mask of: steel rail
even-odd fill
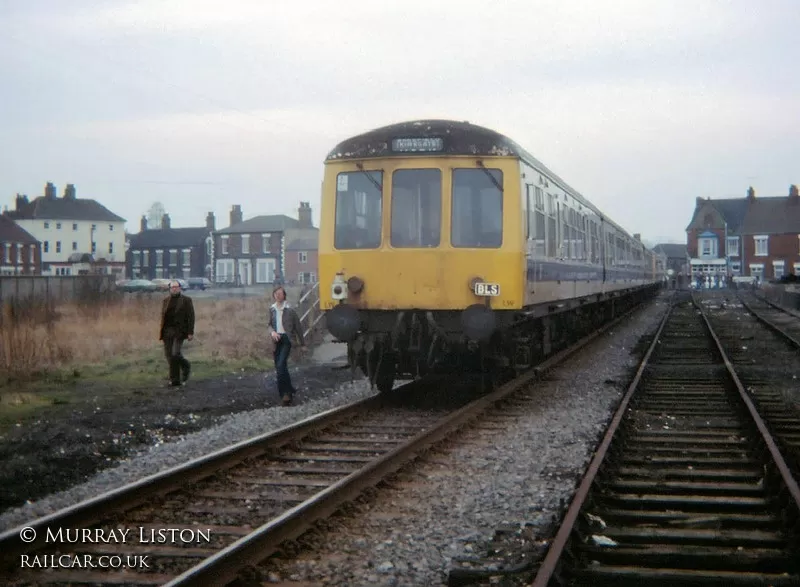
[[[800,343],[797,339],[777,325],[773,323],[747,303],[741,295],[737,293],[737,298],[748,311],[759,321],[769,328],[783,337],[795,347],[795,348],[800,349]],[[761,301],[763,301],[776,309],[784,312],[790,316],[795,316],[784,309],[764,299]]]
[[[274,552],[280,543],[297,536],[307,529],[316,521],[336,510],[340,506],[401,467],[431,446],[454,433],[497,403],[514,394],[547,371],[562,362],[605,332],[641,308],[642,304],[638,305],[584,337],[571,346],[556,353],[527,373],[503,385],[495,391],[461,408],[449,416],[444,417],[435,428],[417,435],[408,444],[398,448],[369,464],[251,533],[167,583],[167,587],[185,586],[224,585],[233,580],[243,567],[259,562]]]
[[[660,336],[673,308],[672,305],[666,313],[652,342],[641,362],[633,380],[614,415],[599,447],[593,457],[557,532],[544,558],[530,587],[547,587],[557,569],[578,518],[607,454],[614,436],[620,426],[629,404],[640,383],[641,378],[659,341]],[[692,294],[691,299],[692,303],[700,312],[707,330],[714,341],[716,348],[724,362],[726,369],[761,436],[779,473],[784,484],[796,507],[800,510],[800,489],[771,434],[741,382],[724,350],[705,313]]]

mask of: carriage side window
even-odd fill
[[[454,169],[453,176],[451,230],[451,242],[454,247],[498,248],[502,245],[503,177],[502,171],[498,169]]]
[[[535,208],[536,246],[536,258],[542,258],[546,256],[546,251],[545,247],[546,239],[544,195],[540,187],[534,187],[535,198],[534,207]]]
[[[437,169],[406,169],[395,171],[392,176],[391,229],[391,246],[396,247],[436,247],[440,244],[441,210],[441,172]]]
[[[555,258],[558,239],[556,219],[556,204],[553,195],[548,193],[546,203],[547,201],[547,257],[551,258]]]
[[[337,175],[336,212],[334,234],[334,248],[339,249],[365,249],[378,248],[381,242],[382,194],[380,189],[383,179],[383,171],[343,172]]]

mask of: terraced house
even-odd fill
[[[787,196],[769,197],[757,197],[752,186],[748,189],[746,197],[714,200],[698,198],[692,219],[686,230],[692,276],[709,276],[716,279],[722,276],[751,276],[763,280],[778,279],[790,273],[800,276],[800,196],[796,185],[791,185]]]
[[[41,244],[30,234],[5,215],[0,215],[0,276],[27,275],[41,275]]]
[[[142,217],[140,224],[140,233],[129,235],[127,261],[128,275],[135,279],[211,277],[212,271],[213,245],[212,235],[215,229],[215,218],[213,212],[209,212],[206,218],[206,226],[173,228],[168,214],[163,215],[160,229],[148,228],[146,217]]]
[[[77,198],[75,185],[68,183],[61,198],[57,197],[55,184],[47,182],[44,195],[29,201],[26,195],[17,195],[14,210],[3,213],[11,219],[41,243],[42,275],[115,274],[121,277],[125,269],[125,246],[124,219],[112,212],[95,200]]]
[[[316,256],[316,244],[318,240],[318,229],[313,226],[312,211],[309,202],[300,202],[297,219],[284,215],[263,215],[244,220],[240,204],[232,206],[229,227],[216,232],[214,236],[215,270],[214,282],[238,285],[270,284],[276,281],[302,283],[315,281],[317,273]]]

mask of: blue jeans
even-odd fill
[[[291,341],[285,333],[280,335],[279,340],[275,343],[274,360],[277,378],[278,392],[281,397],[287,395],[292,399],[294,391],[288,368],[288,360],[291,348]]]

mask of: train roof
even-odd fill
[[[612,221],[578,192],[513,140],[496,131],[467,122],[437,119],[402,122],[378,128],[349,138],[336,145],[328,154],[325,161],[360,160],[372,158],[446,155],[455,156],[503,156],[519,158],[546,175],[563,189],[623,233],[628,234],[624,229]]]

